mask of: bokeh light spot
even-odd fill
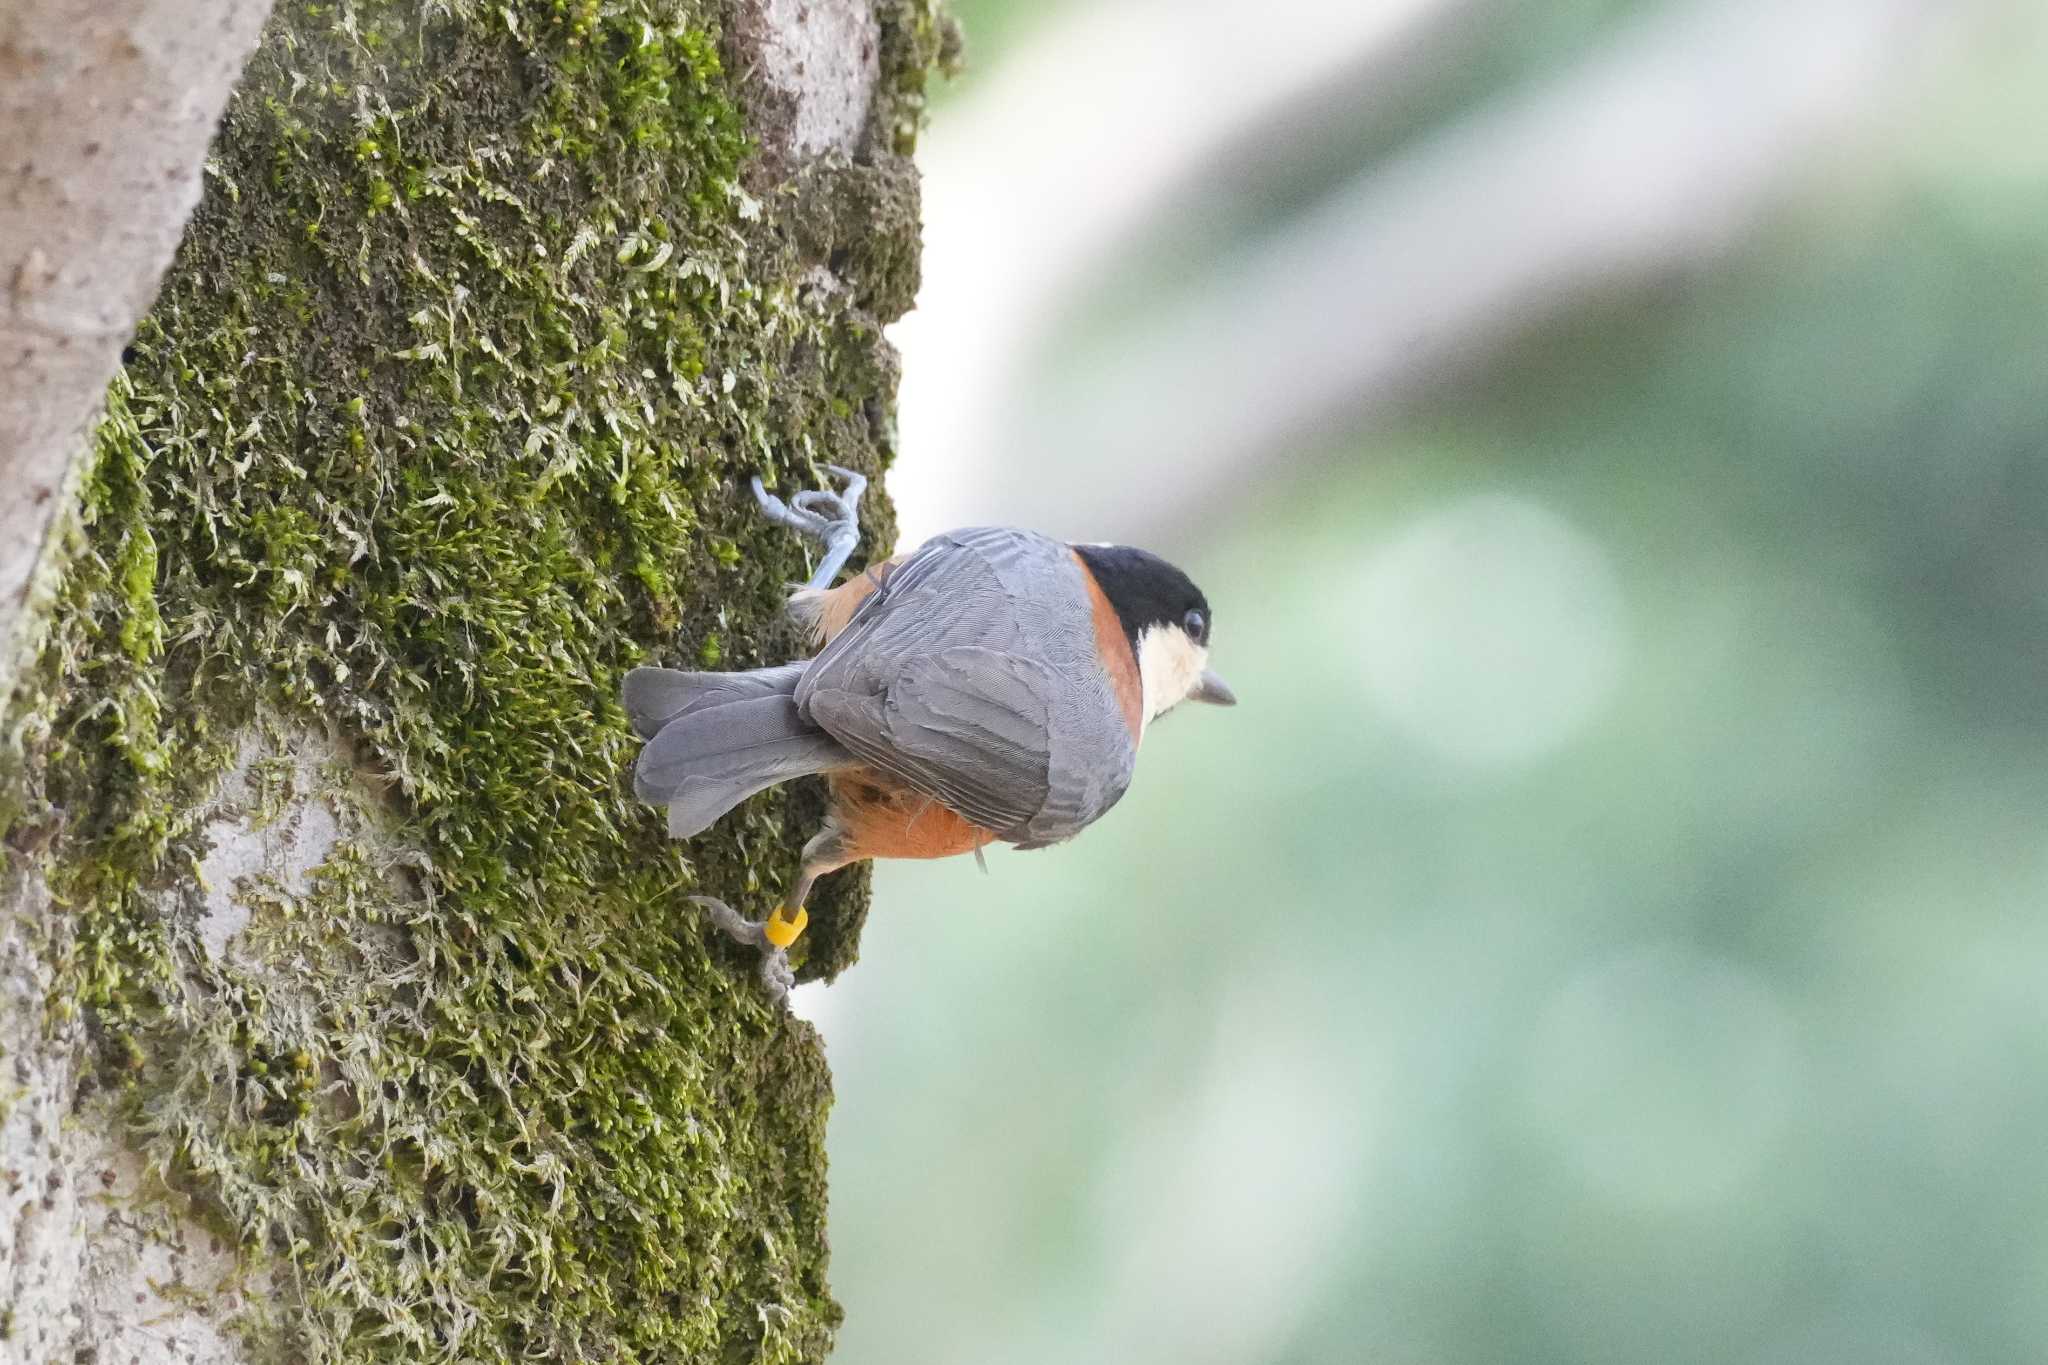
[[[1357,639],[1366,697],[1386,720],[1429,751],[1469,768],[1510,768],[1536,761],[1571,740],[1613,694],[1625,653],[1621,595],[1605,552],[1550,510],[1519,496],[1475,495],[1421,517],[1376,549],[1367,563],[1359,595]]]

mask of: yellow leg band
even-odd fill
[[[763,924],[763,932],[768,941],[778,948],[787,949],[802,935],[808,923],[808,912],[800,907],[796,910],[794,920],[785,919],[783,907],[777,907]]]

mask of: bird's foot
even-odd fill
[[[808,921],[808,913],[799,907],[791,917],[780,906],[764,921],[750,921],[724,902],[713,897],[697,895],[687,899],[705,910],[714,924],[741,946],[760,949],[761,953],[760,975],[764,986],[775,1001],[785,1006],[794,983],[794,976],[786,951],[802,933]]]
[[[764,516],[773,521],[821,543],[822,557],[806,587],[817,591],[829,587],[860,543],[858,505],[867,485],[867,478],[851,469],[829,464],[826,468],[845,483],[842,491],[811,490],[796,494],[787,504],[766,489],[758,475],[752,479],[752,488]]]

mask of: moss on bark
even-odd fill
[[[260,1350],[295,1359],[817,1360],[839,1319],[825,1282],[823,1129],[830,1081],[812,1031],[765,1004],[745,958],[717,944],[680,898],[699,888],[759,906],[788,878],[820,800],[806,789],[764,796],[685,848],[630,798],[631,739],[616,700],[621,673],[642,660],[744,666],[795,656],[781,591],[804,572],[801,546],[753,516],[746,475],[806,487],[825,458],[877,474],[890,458],[894,365],[879,332],[915,289],[916,201],[902,155],[943,30],[925,0],[884,5],[882,83],[860,153],[771,184],[745,173],[750,145],[715,6],[669,0],[361,1],[282,4],[216,142],[205,203],[110,396],[41,663],[15,701],[15,829],[36,831],[41,873],[68,914],[58,1010],[85,1009],[102,1044],[97,1083],[119,1092],[136,1140],[183,1195],[245,1249],[249,1280],[282,1288],[238,1318]],[[320,790],[281,793],[331,807],[341,835],[303,887],[260,895],[240,952],[211,955],[198,942],[196,868],[207,851],[210,796],[258,732],[334,735]],[[851,873],[821,887],[809,973],[851,962],[867,887]],[[304,786],[306,768],[271,758],[248,780]],[[886,547],[894,528],[880,499],[868,506],[871,547]]]

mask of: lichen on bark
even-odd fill
[[[839,1319],[825,1280],[823,1127],[830,1081],[814,1034],[761,997],[744,958],[710,938],[680,898],[699,889],[758,904],[789,877],[819,796],[805,788],[755,799],[709,836],[678,847],[631,797],[618,678],[638,661],[742,666],[792,657],[800,645],[779,614],[783,585],[803,576],[802,547],[752,514],[746,475],[803,487],[825,458],[878,474],[891,457],[894,363],[880,332],[915,292],[916,195],[906,142],[945,28],[926,0],[888,0],[876,15],[878,87],[853,145],[803,161],[763,154],[728,9],[680,0],[361,0],[280,5],[216,141],[205,199],[99,423],[54,614],[9,716],[8,872],[48,886],[53,1019],[79,1012],[94,1042],[93,1080],[176,1199],[242,1252],[243,1293],[212,1306],[260,1352],[295,1359],[817,1360]],[[223,951],[199,870],[223,836],[222,781],[233,778],[245,827],[321,809],[319,860],[294,879],[240,877],[234,951]],[[809,975],[836,973],[853,957],[866,882],[846,874],[820,889]],[[894,527],[880,500],[869,506],[870,547],[887,547]]]

